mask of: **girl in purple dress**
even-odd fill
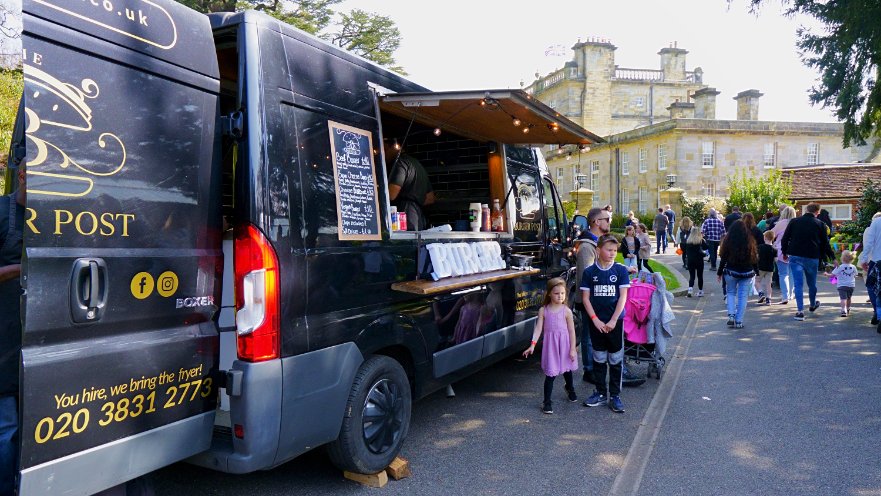
[[[553,278],[548,281],[542,307],[540,307],[530,347],[522,354],[526,357],[533,353],[537,342],[543,332],[545,334],[542,351],[541,366],[546,376],[544,384],[544,399],[542,410],[545,414],[553,414],[551,396],[555,377],[562,374],[564,378],[567,395],[570,403],[578,400],[574,389],[572,371],[578,370],[575,330],[572,312],[566,304],[566,281],[561,278]]]

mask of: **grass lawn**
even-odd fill
[[[667,284],[667,290],[672,291],[679,288],[679,282],[668,266],[654,259],[650,259],[650,265],[655,272],[662,274]],[[616,262],[623,264],[623,258],[621,253],[616,254]]]

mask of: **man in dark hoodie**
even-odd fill
[[[829,243],[825,225],[817,217],[821,207],[816,203],[810,203],[806,208],[806,213],[801,216],[790,221],[782,237],[781,244],[784,260],[789,262],[794,282],[794,290],[797,307],[797,312],[794,318],[800,321],[804,321],[803,302],[803,284],[807,281],[809,292],[809,312],[813,312],[821,305],[816,299],[817,288],[816,280],[820,259],[834,259],[834,253]]]

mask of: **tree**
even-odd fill
[[[238,11],[251,9],[263,12],[282,21],[323,39],[401,74],[407,74],[400,66],[395,66],[394,52],[399,48],[401,40],[400,32],[391,18],[353,8],[349,13],[338,13],[338,22],[333,22],[335,14],[334,7],[343,0],[303,0],[297,1],[275,0],[264,1],[256,0],[180,0],[185,5],[202,13]]]
[[[768,211],[777,211],[780,204],[790,204],[789,197],[792,191],[792,178],[788,175],[784,177],[782,171],[774,169],[765,176],[748,176],[745,170],[740,170],[732,176],[728,176],[729,196],[726,202],[726,206],[729,213],[734,206],[739,206],[743,212],[753,212],[758,218]]]
[[[681,217],[689,217],[694,223],[694,224],[699,226],[708,213],[707,199],[694,198],[694,199],[687,198],[683,193],[682,198],[682,206]]]
[[[873,215],[877,212],[881,212],[881,185],[870,180],[866,180],[863,186],[862,194],[857,207],[857,214],[855,220],[845,222],[838,228],[838,233],[845,241],[852,242],[857,242],[861,241],[863,232],[870,225]]]
[[[810,0],[781,0],[786,9],[786,15],[805,14],[813,17],[825,25],[820,34],[803,27],[798,28],[796,45],[804,64],[819,71],[820,75],[818,82],[809,92],[810,102],[833,109],[837,118],[844,122],[844,147],[853,144],[864,144],[867,137],[881,135],[881,89],[876,84],[879,78],[879,63],[881,59],[881,32],[878,21],[881,17],[881,0],[852,0],[848,1]],[[750,0],[750,12],[757,13],[766,0]]]
[[[389,17],[372,14],[359,9],[354,9],[348,14],[341,14],[341,20],[338,31],[324,35],[321,37],[342,48],[385,66],[399,73],[406,75],[401,67],[392,67],[395,61],[391,54],[399,48],[400,42],[400,33],[394,22]]]

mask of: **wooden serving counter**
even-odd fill
[[[507,269],[455,277],[446,278],[435,281],[422,279],[393,283],[392,290],[421,295],[433,295],[493,282],[533,275],[540,273],[540,269],[531,268],[526,270]]]

